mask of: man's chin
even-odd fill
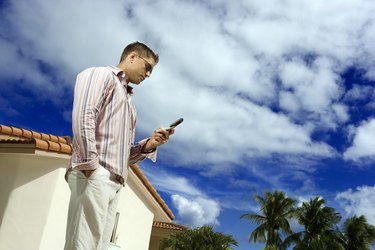
[[[137,85],[138,85],[142,82],[138,80],[136,81],[130,81],[130,83]]]

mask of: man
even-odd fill
[[[74,99],[72,117],[73,137],[73,152],[70,165],[67,170],[66,179],[71,190],[71,196],[69,206],[65,250],[108,250],[110,238],[114,224],[116,209],[120,191],[126,180],[129,165],[142,160],[147,157],[155,161],[156,157],[156,147],[167,142],[174,130],[168,131],[162,128],[157,129],[151,137],[134,144],[134,131],[136,123],[136,114],[135,109],[131,101],[132,89],[128,84],[132,83],[138,85],[150,75],[154,67],[158,62],[158,55],[144,44],[137,42],[127,45],[121,56],[120,62],[117,66],[99,67],[89,68],[78,74],[74,94]]]

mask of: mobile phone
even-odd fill
[[[181,123],[183,122],[183,118],[180,118],[178,119],[169,125],[169,128],[166,129],[169,133],[171,129],[176,127],[177,126]]]

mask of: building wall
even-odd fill
[[[54,191],[51,200],[50,212],[49,212],[44,230],[43,237],[41,242],[40,249],[57,249],[56,246],[58,245],[62,247],[58,249],[63,249],[65,241],[65,237],[67,216],[68,207],[70,196],[70,192],[67,184],[64,178],[65,174],[65,164],[64,168],[60,168],[52,173],[49,177],[57,182],[51,183],[51,187]]]
[[[150,243],[149,250],[159,250],[160,244],[161,241],[164,237],[152,235],[151,240],[150,238]]]
[[[62,246],[64,241],[66,218],[67,204],[69,194],[66,189],[62,187],[61,177],[63,170],[67,163],[67,159],[54,158],[29,154],[0,154],[0,188],[1,192],[0,203],[1,220],[0,235],[0,249],[14,250],[25,249],[56,249],[56,246]],[[56,199],[60,199],[56,205]]]
[[[67,214],[70,192],[67,184],[64,179],[65,169],[69,160],[69,156],[53,157],[47,152],[41,155],[31,154],[0,153],[0,218],[1,222],[0,231],[0,249],[8,250],[31,249],[47,250],[56,249],[62,249],[65,241],[65,233]],[[154,201],[149,201],[150,195],[134,174],[130,174],[126,187],[122,189],[118,207],[120,215],[119,219],[117,244],[121,250],[148,250],[151,236],[151,230],[155,212]]]
[[[120,221],[118,225],[118,235],[116,244],[120,246],[122,250],[145,250],[149,249],[149,241],[150,241],[152,225],[154,217],[154,213],[152,207],[150,207],[148,203],[143,202],[143,194],[141,189],[136,184],[134,178],[128,178],[127,184],[123,190],[119,202],[118,211],[120,214]]]
[[[152,230],[152,237],[151,235],[149,250],[159,250],[160,248],[161,243],[162,239],[167,238],[173,233],[177,233],[177,231],[174,231],[169,229],[165,229],[153,227]]]

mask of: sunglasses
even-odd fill
[[[153,69],[152,65],[144,58],[138,55],[137,55],[138,57],[144,60],[145,64],[146,73],[147,72],[149,72],[151,74]]]

